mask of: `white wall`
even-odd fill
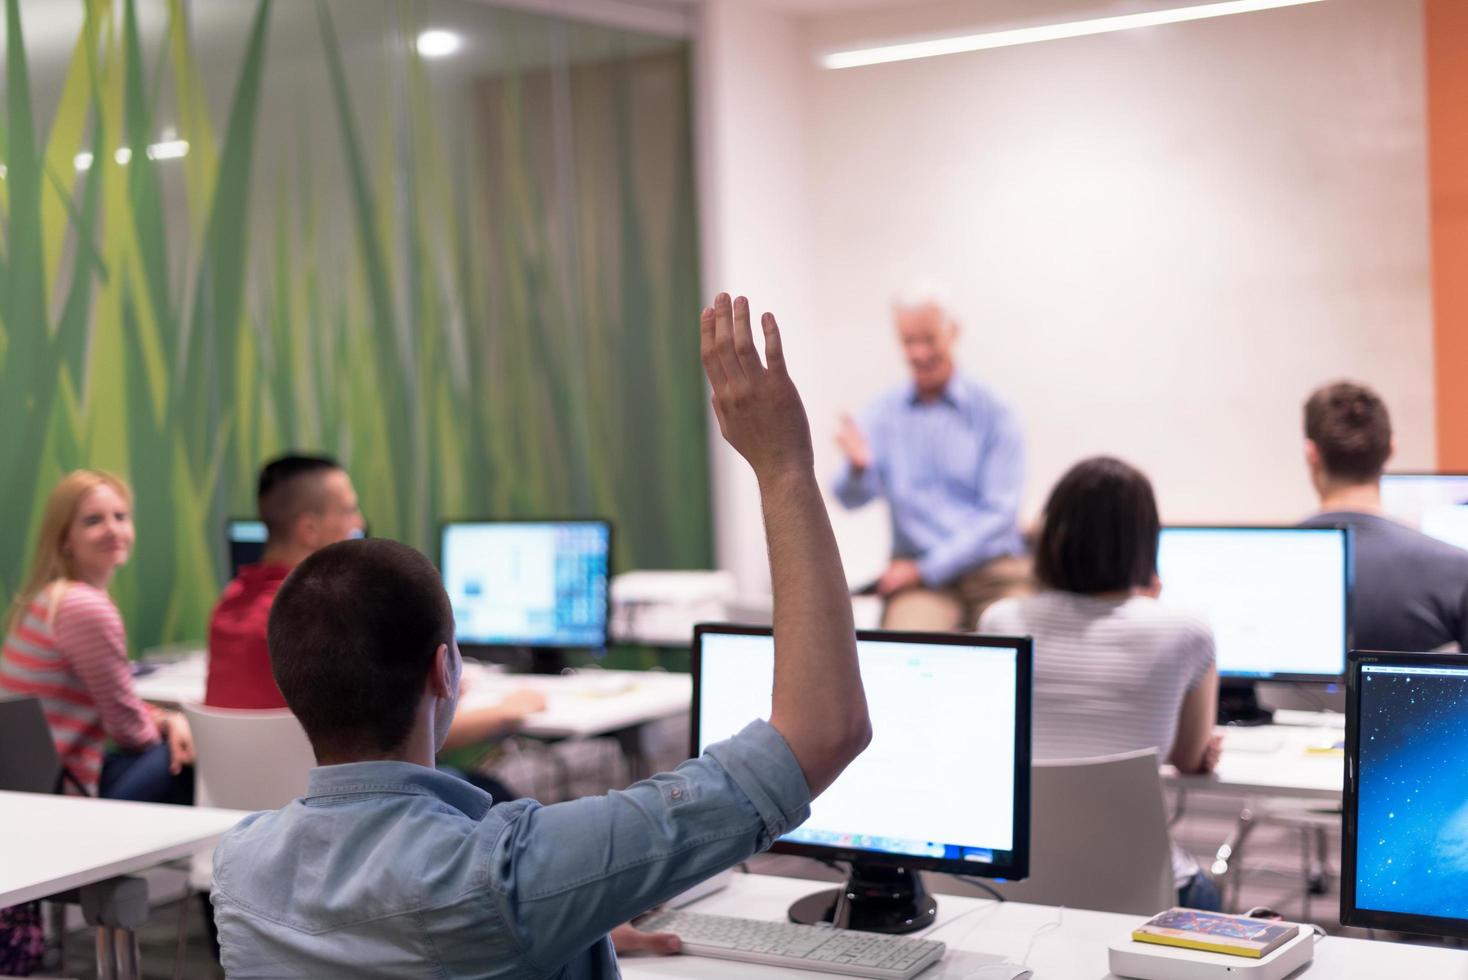
[[[804,382],[817,353],[812,349],[807,302],[811,271],[808,261],[809,206],[805,143],[807,59],[795,19],[764,7],[758,0],[708,0],[703,9],[704,21],[697,52],[700,93],[697,103],[698,157],[705,292],[711,297],[718,291],[747,294],[758,311],[774,310],[780,318],[790,363],[801,366],[796,381]],[[768,591],[769,580],[757,490],[749,466],[721,440],[710,413],[717,562],[735,573],[743,589],[754,592]]]
[[[1379,387],[1394,411],[1401,465],[1432,466],[1434,438],[1421,10],[1408,0],[1333,0],[1321,4],[1174,26],[837,72],[814,68],[814,51],[847,39],[919,34],[939,21],[951,28],[955,3],[906,4],[899,25],[891,8],[795,20],[802,49],[775,77],[754,73],[762,87],[795,75],[785,98],[761,97],[802,120],[808,179],[798,209],[734,197],[739,207],[772,209],[791,240],[805,242],[800,270],[810,287],[812,319],[799,325],[812,358],[799,364],[824,473],[837,462],[829,437],[837,415],[904,377],[889,325],[888,298],[905,279],[924,274],[946,279],[956,291],[963,369],[993,385],[1020,410],[1029,438],[1027,510],[1034,514],[1053,480],[1077,458],[1100,451],[1122,455],[1153,475],[1166,520],[1293,520],[1312,505],[1300,458],[1300,404],[1312,386],[1340,375],[1358,376]],[[888,541],[878,510],[837,520],[849,574],[859,580],[881,567]],[[721,562],[742,576],[764,556],[748,514],[719,509]],[[758,116],[758,105],[739,90],[752,73],[725,78],[717,103]],[[747,248],[750,229],[707,226],[704,239],[719,248]],[[1078,16],[1117,9],[1094,0],[1055,1]],[[764,129],[747,118],[742,127],[763,150]]]

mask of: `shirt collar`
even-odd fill
[[[967,386],[956,370],[937,399],[939,402],[961,410],[969,408],[970,396]],[[906,400],[909,405],[914,406],[920,404],[919,393],[916,383],[909,382],[907,387]]]
[[[390,795],[418,795],[432,798],[449,805],[475,820],[482,820],[493,802],[488,794],[456,776],[408,762],[385,760],[372,761],[317,767],[310,771],[305,799],[334,796],[365,794]]]

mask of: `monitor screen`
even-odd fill
[[[1028,874],[1031,654],[1028,638],[859,631],[858,654],[875,737],[869,746],[812,805],[810,819],[780,839],[776,850],[825,858],[895,864],[989,877],[1020,878]],[[772,631],[761,627],[699,626],[695,633],[693,737],[695,753],[740,731],[751,719],[770,717],[774,659]]]
[[[1158,563],[1163,602],[1196,612],[1212,627],[1220,676],[1304,680],[1338,679],[1344,672],[1349,641],[1348,604],[1350,581],[1349,532],[1344,528],[1165,527],[1160,536]]]
[[[1460,548],[1468,549],[1468,474],[1394,473],[1383,476],[1381,486],[1383,507],[1390,516],[1419,529],[1424,533]]]
[[[267,536],[266,526],[263,522],[255,519],[232,519],[226,522],[226,540],[231,569],[231,577],[236,577],[243,566],[258,563],[263,557]]]
[[[1459,655],[1428,655],[1353,653],[1348,684],[1346,792],[1343,831],[1342,922],[1353,925],[1444,935],[1468,936],[1468,737],[1468,662]]]
[[[569,521],[497,521],[448,523],[443,527],[441,557],[443,581],[452,604],[459,643],[472,645],[571,648],[601,648],[607,645],[611,527],[603,520],[573,520]]]

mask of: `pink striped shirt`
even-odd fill
[[[40,697],[62,763],[91,793],[96,793],[107,738],[126,749],[144,748],[161,737],[151,710],[136,696],[126,651],[126,636],[120,613],[105,592],[77,581],[50,587],[34,599],[0,650],[0,691]],[[51,611],[55,588],[64,590]]]

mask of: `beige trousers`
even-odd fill
[[[974,631],[985,608],[1001,598],[1028,595],[1034,591],[1031,573],[1032,561],[1027,557],[1005,556],[990,561],[961,576],[948,586],[936,589],[924,586],[910,588],[893,595],[885,604],[881,626],[886,629],[918,631]]]

